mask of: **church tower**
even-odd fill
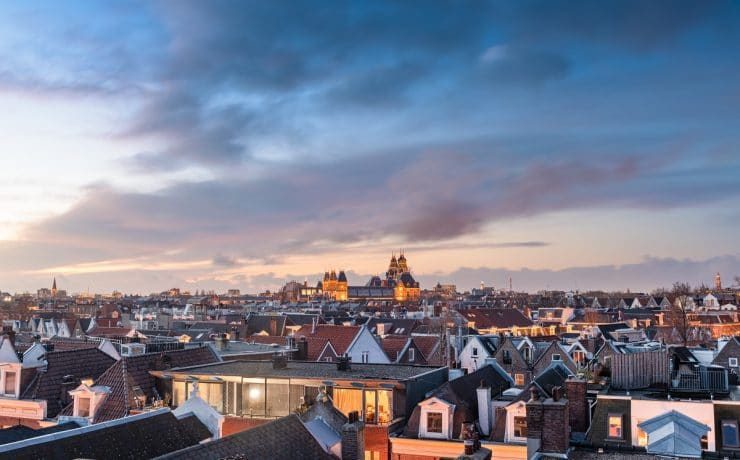
[[[714,283],[715,285],[715,290],[721,291],[722,289],[721,276],[719,272],[715,275]]]
[[[57,294],[57,285],[55,277],[53,278],[53,282],[51,290],[51,294],[52,298],[55,298]]]

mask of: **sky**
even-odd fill
[[[466,289],[483,284],[524,290],[555,289],[648,290],[681,281],[710,284],[717,271],[729,285],[740,268],[740,4],[734,1],[407,1],[399,2],[269,1],[82,1],[76,2],[1,2],[0,12],[0,291],[18,292],[50,286],[52,277],[68,291],[155,293],[170,288],[257,291],[277,288],[292,279],[314,283],[326,269],[347,269],[351,284],[364,284],[369,276],[385,272],[391,253],[404,250],[414,274],[426,288],[439,281]]]

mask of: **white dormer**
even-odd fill
[[[219,413],[207,402],[199,396],[198,381],[192,383],[191,387],[192,389],[189,398],[181,404],[172,412],[179,420],[190,415],[196,416],[209,430],[213,435],[212,439],[217,439],[221,437],[222,433],[222,428],[225,417]]]
[[[120,354],[127,357],[136,356],[144,354],[146,350],[146,345],[141,343],[130,343],[121,345],[121,350]]]
[[[527,422],[526,403],[523,401],[518,401],[506,407],[506,417],[505,442],[510,443],[526,443],[527,439]]]
[[[110,388],[102,385],[88,386],[85,382],[76,388],[68,393],[74,398],[73,405],[73,417],[86,419],[91,422],[97,410],[110,392]]]
[[[15,351],[10,339],[5,338],[0,345],[0,394],[5,397],[18,398],[20,394],[20,385],[22,364]]]
[[[438,439],[452,439],[453,419],[455,405],[439,398],[433,397],[419,403],[421,410],[419,428],[419,438]]]

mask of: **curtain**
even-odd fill
[[[362,412],[363,408],[362,401],[362,390],[335,388],[333,399],[335,407],[347,417],[350,412],[355,411]]]

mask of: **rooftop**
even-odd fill
[[[429,366],[418,366],[394,364],[365,364],[351,363],[351,370],[345,371],[337,370],[337,363],[289,361],[286,368],[280,369],[274,369],[271,361],[228,361],[221,363],[210,365],[187,367],[158,373],[158,375],[167,374],[208,375],[221,375],[253,377],[340,379],[392,380],[403,381],[408,380],[440,368]]]

